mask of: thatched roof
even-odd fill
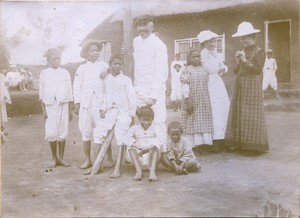
[[[155,18],[156,17],[169,16],[176,15],[191,14],[200,13],[208,11],[224,9],[232,7],[240,6],[249,4],[253,4],[263,2],[270,1],[272,0],[173,0],[157,1],[151,0],[153,1],[128,1],[126,6],[120,9],[108,17],[85,37],[85,38],[81,44],[87,39],[97,37],[105,40],[108,39],[111,34],[118,34],[117,29],[122,28],[122,24],[124,17],[126,9],[130,8],[133,20],[143,14],[147,14],[151,15]]]

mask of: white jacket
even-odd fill
[[[134,52],[134,87],[136,92],[139,97],[141,96],[146,102],[148,98],[158,99],[160,95],[165,94],[165,83],[168,77],[168,61],[167,48],[165,44],[157,37],[153,34],[145,39],[143,39],[139,36],[135,38],[133,42]]]
[[[63,103],[73,101],[71,78],[69,73],[67,70],[60,68],[55,69],[51,68],[47,68],[47,69],[41,71],[40,77],[39,80],[39,98],[43,103],[47,105],[51,105],[56,101],[59,103]]]
[[[88,108],[92,97],[94,92],[95,93],[98,99],[99,103],[99,107],[100,109],[103,98],[103,81],[100,77],[101,72],[107,71],[109,67],[108,63],[102,62],[97,61],[93,63],[91,62],[87,62],[86,64],[80,65],[76,72],[74,81],[73,85],[74,99],[74,103],[80,103],[81,107]]]

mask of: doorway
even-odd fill
[[[266,50],[271,48],[274,52],[274,57],[276,60],[278,68],[276,72],[278,83],[291,83],[291,50],[290,45],[291,37],[290,39],[291,27],[291,20],[279,20],[277,21],[266,21],[265,25],[266,31],[265,30],[266,36]]]

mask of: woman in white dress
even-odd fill
[[[221,77],[222,74],[227,73],[228,67],[226,66],[218,55],[216,49],[217,44],[216,39],[218,36],[217,34],[208,30],[204,30],[206,31],[201,31],[197,37],[199,41],[204,47],[201,53],[201,64],[208,69],[209,73],[209,78],[208,87],[211,104],[212,108],[213,122],[213,138],[214,142],[213,151],[219,151],[219,149],[222,145],[224,140],[229,111],[230,103],[226,88],[224,83]]]

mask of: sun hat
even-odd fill
[[[136,25],[137,25],[141,23],[144,23],[153,22],[153,17],[151,15],[145,14],[146,15],[142,15],[137,18],[136,17],[135,24]]]
[[[87,56],[87,52],[88,50],[90,45],[96,45],[100,51],[102,48],[102,42],[94,39],[88,39],[88,40],[84,42],[81,50],[80,55],[83,58],[87,58],[88,54]]]
[[[261,31],[257,29],[254,29],[253,25],[249,22],[245,22],[245,21],[241,23],[238,26],[237,32],[231,36],[233,37],[237,37],[249,35],[253,34],[258,33]]]
[[[209,30],[203,30],[205,31],[201,31],[197,36],[198,39],[201,44],[204,42],[217,37],[219,36],[215,33]]]

